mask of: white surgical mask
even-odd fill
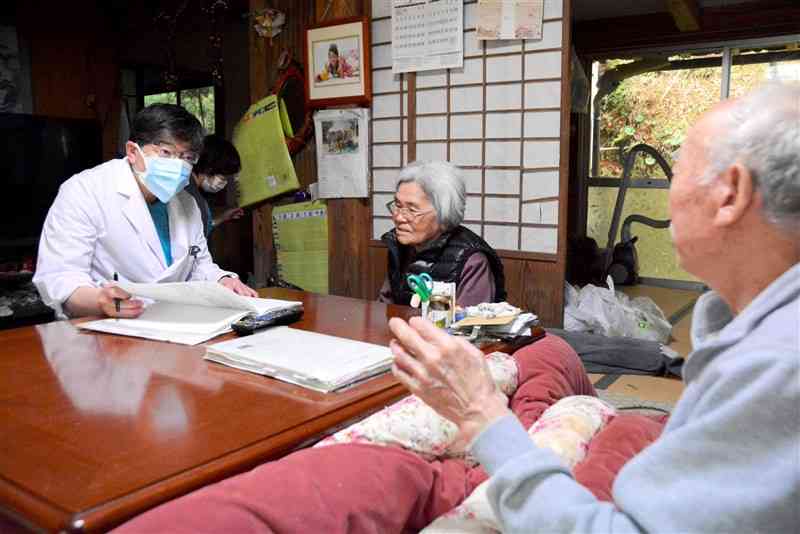
[[[181,158],[166,158],[158,156],[146,156],[137,143],[136,147],[142,155],[145,163],[145,172],[134,171],[144,184],[146,188],[162,202],[167,203],[180,191],[186,187],[190,178],[192,166]]]
[[[220,191],[225,188],[227,184],[227,180],[223,176],[219,175],[210,176],[204,175],[200,185],[203,190],[209,193],[216,193]]]

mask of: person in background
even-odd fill
[[[239,154],[234,145],[219,135],[211,134],[204,137],[203,149],[197,162],[192,169],[192,178],[186,188],[198,204],[202,217],[205,234],[207,239],[213,229],[231,220],[241,218],[245,212],[240,208],[228,208],[214,218],[205,194],[215,194],[223,191],[230,181],[234,180],[241,169],[241,162]]]
[[[98,315],[117,317],[137,317],[143,312],[143,304],[116,285],[115,280],[143,283],[206,280],[216,281],[240,295],[257,296],[256,292],[241,282],[235,273],[224,271],[213,262],[206,243],[201,214],[194,199],[184,190],[202,148],[204,131],[198,120],[182,107],[170,104],[155,104],[142,109],[134,119],[124,158],[111,160],[73,176],[62,184],[44,223],[39,246],[37,267],[33,280],[44,302],[55,310],[59,318]]]
[[[669,194],[673,240],[681,266],[714,289],[700,297],[695,307],[692,328],[693,350],[682,370],[686,387],[660,437],[626,464],[613,483],[613,503],[602,502],[575,481],[553,452],[537,447],[495,389],[480,351],[419,319],[390,319],[395,376],[442,416],[456,424],[469,449],[492,477],[487,496],[504,532],[797,532],[800,496],[800,190],[800,85],[772,84],[742,98],[719,103],[690,130],[680,152]],[[687,513],[701,503],[703,513]]]
[[[447,162],[420,162],[412,162],[399,173],[395,198],[386,205],[395,227],[380,238],[388,246],[388,267],[387,276],[379,294],[379,301],[408,305],[413,294],[406,281],[407,275],[427,272],[435,281],[456,282],[456,303],[463,307],[485,302],[503,301],[506,297],[503,266],[495,250],[475,233],[460,224],[465,216],[466,190],[459,168]]]

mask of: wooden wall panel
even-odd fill
[[[268,5],[285,13],[288,20],[282,32],[270,41],[260,37],[253,31],[249,31],[250,75],[250,102],[254,103],[270,94],[278,77],[277,63],[281,52],[285,49],[289,50],[294,58],[302,63],[305,29],[314,17],[311,0],[300,1],[290,0],[249,0],[250,12],[257,12]],[[291,198],[278,198],[269,200],[252,210],[253,248],[253,269],[256,286],[265,286],[274,261],[274,254],[271,221],[273,205],[289,202]],[[293,157],[296,171],[301,186],[305,186],[316,181],[316,156],[313,138],[306,147]]]
[[[119,113],[119,68],[116,57],[116,39],[111,30],[112,22],[105,17],[94,2],[87,0],[78,0],[68,3],[20,2],[17,6],[17,25],[20,36],[30,46],[31,78],[34,114],[68,118],[95,119],[101,124],[103,138],[103,157],[108,160],[115,155]]]
[[[366,199],[328,200],[329,240],[329,294],[365,298],[374,298],[376,294],[369,291],[369,284],[367,264],[369,253],[368,248],[369,206]]]
[[[367,199],[332,199],[327,201],[329,226],[329,294],[363,298],[375,298],[376,293],[371,290],[369,278],[365,274],[369,272],[370,206]],[[315,22],[325,22],[339,18],[369,15],[371,7],[369,2],[361,0],[315,0]]]
[[[663,13],[582,21],[575,24],[574,43],[578,54],[594,56],[617,55],[623,51],[658,46],[684,46],[690,43],[702,43],[793,34],[797,34],[800,17],[800,4],[795,0],[771,0],[737,4],[703,8],[700,14],[700,31],[679,32],[671,15]]]
[[[563,266],[557,263],[533,261],[526,261],[523,275],[524,283],[521,307],[531,310],[539,316],[540,320],[544,326],[557,327],[563,325],[563,297],[564,273]]]
[[[368,295],[366,298],[376,298],[385,279],[387,273],[388,249],[383,246],[369,246],[369,283],[367,287]]]
[[[251,31],[250,44],[250,76],[251,102],[255,102],[269,93],[276,78],[275,64],[282,49],[287,47],[296,59],[302,62],[306,27],[322,19],[323,15],[329,20],[368,13],[369,4],[360,0],[333,0],[327,13],[328,0],[280,0],[269,2],[269,5],[286,13],[287,21],[284,32],[275,38],[271,47]],[[369,289],[369,280],[364,274],[368,272],[369,214],[369,205],[366,201],[357,199],[328,200],[329,238],[329,293],[355,297],[371,298],[375,295]],[[254,272],[257,285],[265,285],[274,259],[271,223],[272,206],[290,201],[290,198],[269,200],[253,211],[253,236]],[[293,159],[300,184],[304,187],[317,180],[316,152],[313,140]],[[266,6],[267,0],[250,0],[250,8],[253,12]]]
[[[523,303],[522,297],[524,293],[524,280],[525,260],[512,258],[501,258],[504,268],[505,284],[506,290],[508,294],[507,301],[515,306],[522,307]]]

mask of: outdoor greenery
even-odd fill
[[[620,155],[638,143],[645,143],[657,149],[670,165],[674,164],[673,155],[683,142],[689,128],[701,114],[719,101],[721,89],[721,67],[713,67],[643,73],[625,80],[603,100],[599,131],[600,160],[598,174],[605,177],[622,177],[622,163]],[[668,231],[636,224],[632,228],[632,234],[640,236],[637,245],[641,276],[692,281],[696,279],[678,267]],[[618,189],[605,187],[594,187],[589,189],[587,232],[603,248],[607,243],[609,228]],[[668,219],[668,191],[663,189],[628,189],[620,225],[629,214],[637,213],[656,219]],[[768,64],[739,65],[733,69],[731,82],[732,94],[744,94],[767,77]],[[633,178],[653,177],[665,178],[654,158],[639,155],[632,174]],[[604,67],[611,68],[623,61],[609,61]]]
[[[180,91],[180,102],[178,102],[178,96],[176,92],[171,92],[148,95],[145,95],[144,100],[145,106],[155,103],[165,103],[180,104],[197,117],[208,133],[210,134],[215,132],[215,94],[213,86],[209,86],[195,89],[186,89]]]

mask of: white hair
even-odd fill
[[[764,215],[770,222],[792,233],[800,232],[800,83],[769,82],[746,96],[734,101],[732,106],[727,112],[720,115],[717,131],[722,133],[712,140],[706,149],[709,163],[709,170],[702,180],[708,183],[737,161],[749,169],[754,179],[756,190],[762,194]]]
[[[448,231],[460,225],[464,217],[466,198],[466,189],[460,168],[450,163],[443,161],[415,161],[403,168],[398,176],[396,188],[405,183],[415,183],[422,189],[434,207],[438,221],[444,231]]]

